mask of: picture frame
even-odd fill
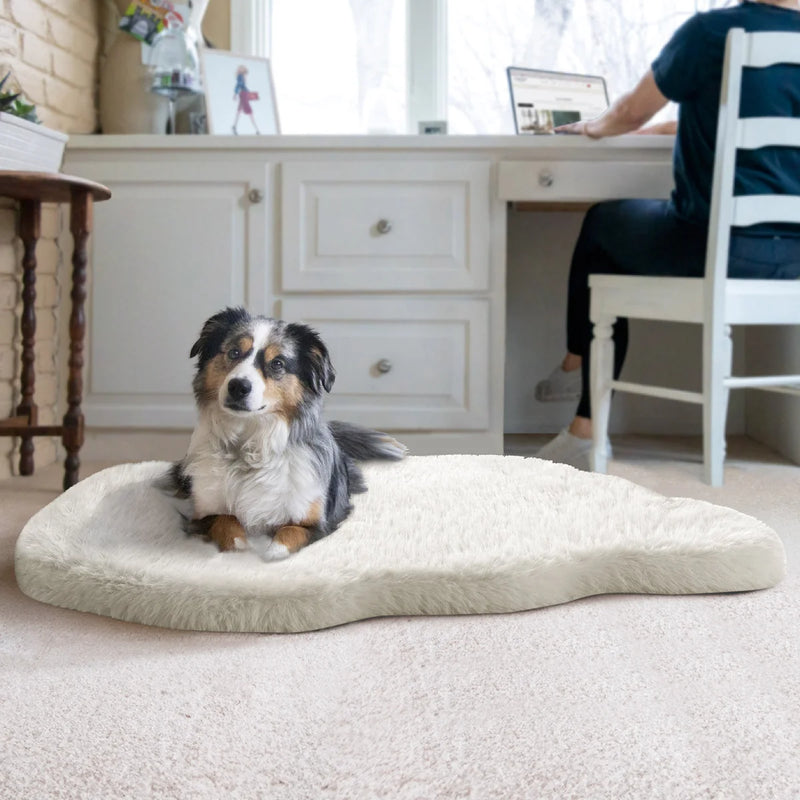
[[[269,59],[238,54],[228,51],[204,48],[201,55],[208,134],[249,135],[275,135],[280,133],[279,119],[271,67]]]

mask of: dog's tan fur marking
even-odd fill
[[[282,545],[291,553],[297,552],[308,544],[310,538],[309,531],[304,527],[297,525],[287,525],[278,529],[274,536],[274,542]]]
[[[300,523],[301,526],[308,527],[318,524],[322,516],[323,507],[322,500],[320,499],[312,503],[309,508],[304,519]]]
[[[254,342],[253,338],[250,336],[242,336],[232,344],[238,348],[243,355],[248,354],[252,350]]]
[[[296,375],[287,373],[277,378],[273,377],[269,374],[268,366],[272,360],[282,355],[281,347],[275,343],[267,345],[264,351],[264,363],[267,368],[265,387],[263,395],[265,401],[273,405],[275,412],[282,416],[289,423],[295,415],[297,408],[303,400],[304,393],[302,385]]]
[[[263,397],[266,402],[274,403],[274,410],[288,422],[294,418],[297,408],[302,401],[304,394],[302,385],[296,375],[288,373],[278,380],[271,378],[266,379]]]
[[[212,523],[208,535],[209,539],[215,543],[222,552],[230,551],[243,548],[247,542],[246,532],[235,516],[229,515],[218,515]],[[237,539],[239,540],[238,546]]]
[[[275,344],[270,344],[265,348],[264,353],[264,362],[267,366],[275,358],[281,355],[281,349],[279,345]]]
[[[284,401],[283,405],[285,409],[293,415],[297,407],[302,401],[304,395],[304,391],[301,383],[298,377],[293,374],[288,374],[281,382],[281,388]]]
[[[230,364],[223,354],[219,354],[209,361],[205,368],[203,378],[204,399],[206,403],[216,400],[217,394],[225,379],[230,369]]]

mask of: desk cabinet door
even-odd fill
[[[96,206],[90,281],[89,370],[85,409],[88,424],[100,426],[192,426],[195,416],[191,387],[193,367],[188,354],[206,318],[227,305],[262,305],[264,274],[268,169],[262,164],[167,163],[150,161],[143,164],[124,163],[80,165],[81,173],[108,185],[114,193],[110,202]],[[261,193],[254,204],[249,198],[253,188]]]

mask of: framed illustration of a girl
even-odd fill
[[[226,51],[207,49],[202,53],[202,60],[208,131],[212,134],[251,135],[272,135],[280,133],[279,123],[273,82],[269,60],[250,56],[242,56]]]

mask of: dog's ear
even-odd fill
[[[311,356],[314,366],[313,371],[315,379],[325,392],[330,392],[335,380],[335,372],[327,349],[317,335],[318,346],[311,347]],[[316,389],[319,393],[319,385]]]
[[[288,334],[293,337],[299,346],[299,359],[301,363],[300,377],[316,394],[320,395],[324,392],[330,392],[335,379],[335,372],[326,346],[317,332],[307,325],[296,323],[290,323],[286,329]]]
[[[190,358],[200,355],[198,367],[201,367],[219,351],[226,336],[232,326],[248,321],[251,317],[244,308],[240,307],[233,308],[229,307],[211,317],[204,323],[199,337],[190,350]]]

